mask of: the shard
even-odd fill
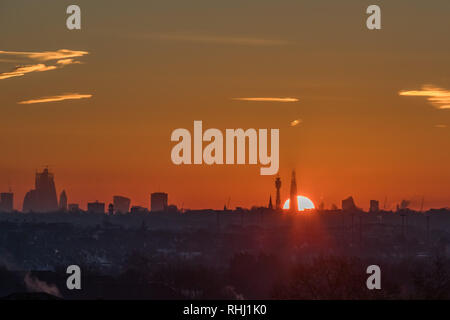
[[[299,210],[298,206],[297,195],[297,191],[296,174],[294,169],[292,172],[290,191],[290,211],[292,212],[296,212]]]

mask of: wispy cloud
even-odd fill
[[[240,45],[255,46],[277,46],[290,44],[290,42],[282,40],[268,39],[248,37],[230,36],[210,35],[179,33],[154,33],[143,36],[143,37],[152,39],[161,40],[180,41],[201,43],[220,44]]]
[[[433,126],[436,128],[447,128],[448,126],[444,124],[437,124]]]
[[[303,122],[302,119],[298,119],[291,121],[290,124],[291,127],[294,127],[302,123]]]
[[[67,100],[74,100],[91,98],[92,96],[93,95],[89,94],[67,93],[69,94],[58,95],[56,96],[51,96],[34,99],[19,102],[19,104],[35,104],[40,103],[55,102]]]
[[[74,58],[83,56],[89,52],[81,51],[76,51],[64,49],[56,51],[34,52],[24,52],[4,51],[0,51],[0,56],[2,55],[11,56],[33,60],[42,62],[43,61],[57,60],[55,65],[47,65],[42,63],[38,63],[25,65],[20,65],[15,67],[12,71],[8,72],[0,73],[0,80],[16,77],[20,77],[32,72],[40,72],[58,69],[73,64],[79,64],[79,61],[74,60]]]
[[[443,89],[432,85],[425,85],[419,90],[404,90],[399,92],[399,95],[404,96],[426,97],[429,103],[438,109],[450,109],[450,90]]]
[[[10,72],[0,73],[0,80],[14,77],[18,77],[23,76],[28,73],[35,72],[40,72],[52,70],[57,69],[57,67],[55,66],[47,66],[44,64],[35,64],[37,65],[32,65],[18,66],[12,71]]]
[[[77,51],[66,49],[61,49],[54,51],[32,52],[8,51],[0,51],[0,55],[17,57],[26,58],[33,60],[42,61],[47,61],[65,59],[81,57],[90,53],[83,51]]]
[[[299,100],[298,98],[286,97],[242,97],[240,98],[232,98],[232,100],[242,101],[257,102],[298,102]]]
[[[59,65],[64,65],[77,64],[81,64],[81,62],[80,61],[76,61],[72,59],[62,59],[55,62]]]

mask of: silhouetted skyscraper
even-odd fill
[[[53,174],[49,172],[47,168],[41,173],[36,173],[35,182],[35,189],[28,192],[24,198],[23,211],[50,212],[58,210],[58,203],[56,191]]]
[[[347,199],[342,200],[342,210],[345,211],[349,212],[356,211],[357,209],[357,208],[354,201],[353,197],[349,196],[351,197],[345,198]]]
[[[65,191],[64,189],[60,195],[59,206],[59,208],[60,210],[67,211],[68,207],[68,201],[67,196]]]
[[[53,174],[46,168],[42,173],[36,173],[36,180],[35,187],[37,194],[38,200],[37,198],[38,211],[45,212],[57,211],[58,207],[57,197]]]
[[[280,190],[282,184],[281,181],[280,177],[277,177],[275,182],[276,190],[276,210],[277,210],[281,209],[281,205]]]
[[[162,211],[166,211],[168,206],[168,194],[166,193],[152,193],[151,196],[151,211],[154,212]]]
[[[131,201],[130,199],[122,196],[115,196],[113,197],[114,213],[118,214],[119,213],[124,214],[129,212]]]
[[[37,206],[38,208],[37,201],[37,191],[33,189],[27,192],[24,198],[22,211],[25,212],[37,211]]]
[[[0,196],[0,212],[12,212],[13,210],[13,193],[9,193],[1,193]]]
[[[291,180],[290,193],[290,211],[295,212],[299,211],[297,197],[297,193],[296,174],[294,169],[292,172]]]
[[[269,199],[268,209],[271,209],[272,211],[273,207],[271,195]]]

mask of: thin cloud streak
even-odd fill
[[[63,60],[58,60],[56,63],[59,65],[64,65],[77,64],[81,64],[81,62],[80,61],[76,61],[72,59],[61,59]]]
[[[89,52],[83,51],[77,51],[66,49],[59,49],[61,50],[54,51],[32,52],[8,51],[0,51],[0,55],[12,56],[16,57],[27,58],[32,60],[43,61],[57,60],[74,58],[81,57],[85,55],[89,54]]]
[[[45,97],[18,102],[18,104],[26,104],[24,105],[42,103],[53,102],[57,102],[67,100],[75,100],[91,98],[93,94],[84,94],[72,93],[68,93],[68,94],[53,96]]]
[[[409,96],[422,97],[426,97],[429,103],[438,109],[450,109],[450,91],[437,87],[432,86],[434,85],[424,85],[421,90],[404,90],[399,92],[399,96]]]
[[[301,119],[298,119],[291,121],[290,124],[291,127],[294,127],[302,123],[303,121]]]
[[[9,72],[0,73],[0,80],[16,77],[20,77],[32,72],[40,72],[53,70],[62,68],[69,65],[82,63],[73,59],[76,57],[80,57],[89,53],[82,51],[76,51],[63,49],[56,51],[34,52],[18,52],[0,51],[0,55],[8,55],[18,57],[32,59],[30,60],[42,61],[57,60],[55,65],[47,65],[42,63],[16,66],[13,71]]]
[[[291,44],[287,41],[281,40],[267,39],[257,38],[243,37],[227,36],[205,35],[191,34],[169,33],[155,33],[153,34],[146,35],[143,37],[147,38],[159,40],[180,41],[201,43],[222,44],[240,45],[257,46],[277,46]]]
[[[437,124],[433,127],[438,128],[447,128],[448,126],[444,124]]]
[[[33,72],[41,72],[58,69],[57,68],[56,66],[47,66],[44,64],[35,64],[37,65],[32,65],[18,66],[12,71],[10,72],[0,73],[0,80],[16,77],[24,76],[26,74]]]
[[[289,97],[243,97],[241,98],[232,98],[232,100],[240,101],[259,102],[298,102],[299,100],[300,99]]]

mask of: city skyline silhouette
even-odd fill
[[[42,172],[36,171],[35,176],[35,187],[26,193],[21,206],[14,207],[14,194],[11,190],[7,192],[1,192],[0,210],[7,212],[15,211],[28,212],[54,212],[58,211],[67,212],[69,207],[77,211],[83,208],[83,203],[87,211],[117,214],[118,213],[129,213],[131,209],[144,210],[155,212],[168,210],[170,204],[175,210],[192,209],[219,209],[209,207],[189,208],[179,207],[174,203],[168,203],[168,193],[157,191],[150,191],[148,205],[135,204],[132,198],[114,193],[109,200],[100,201],[94,194],[90,197],[96,201],[77,202],[68,200],[66,188],[62,188],[58,199],[54,174],[46,165]],[[344,211],[363,210],[361,205],[356,205],[354,199],[350,196],[338,203],[325,204],[323,199],[315,203],[303,195],[298,189],[297,183],[296,170],[291,170],[290,189],[284,191],[289,195],[282,199],[280,193],[282,182],[279,174],[273,180],[274,190],[268,190],[269,203],[267,207],[280,212],[299,212],[307,208],[321,211],[326,210],[333,210],[340,208]],[[395,211],[407,209],[421,212],[431,209],[448,209],[448,206],[437,208],[424,208],[424,200],[423,196],[419,204],[414,204],[410,199],[404,199],[388,206],[386,197],[380,206],[380,199],[371,199],[366,212]],[[230,205],[230,198],[223,206],[229,209],[233,209]],[[272,193],[275,194],[275,208],[272,202]],[[259,207],[266,207],[252,204],[246,208]],[[296,209],[290,206],[294,198]],[[184,198],[176,201],[184,203]],[[88,210],[90,206],[97,209]],[[238,205],[234,208],[243,208]],[[162,204],[153,204],[158,202]]]

